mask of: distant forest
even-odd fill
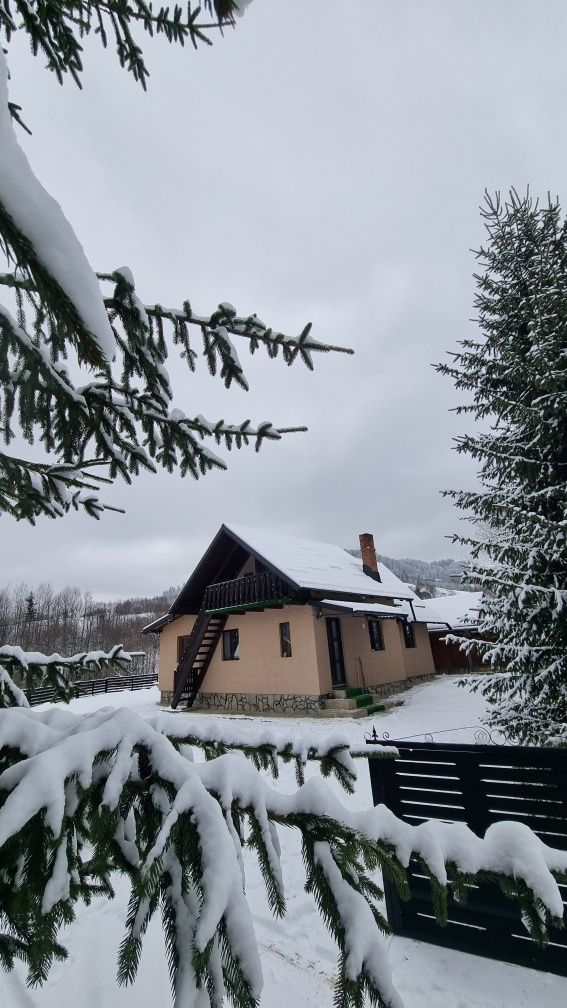
[[[429,562],[410,558],[397,559],[381,556],[377,559],[382,562],[398,577],[406,583],[414,585],[417,594],[422,598],[435,597],[439,588],[457,590],[466,590],[474,587],[462,579],[467,566],[465,561],[460,562],[450,558],[437,560]]]
[[[0,588],[0,644],[18,644],[25,650],[66,656],[94,649],[108,649],[120,643],[126,651],[144,651],[144,657],[134,659],[132,673],[150,673],[157,669],[159,637],[153,634],[143,635],[142,628],[166,612],[181,586],[170,588],[157,596],[128,598],[111,602],[97,602],[89,592],[70,586],[57,592],[50,583],[43,583],[36,587],[22,584]],[[444,559],[428,562],[409,558],[399,559],[379,556],[378,560],[386,565],[401,580],[416,586],[419,597],[435,597],[439,589],[456,589],[469,587],[461,581],[463,566],[453,559]],[[353,555],[360,555],[358,550],[347,550]]]
[[[422,598],[431,598],[436,596],[438,589],[459,590],[466,590],[474,588],[471,584],[463,579],[466,568],[466,561],[459,561],[449,558],[436,560],[428,562],[412,558],[395,559],[386,556],[378,555],[378,561],[386,565],[400,580],[415,587],[416,594]],[[346,549],[351,555],[360,557],[360,549]]]
[[[126,651],[145,651],[145,656],[134,659],[131,669],[133,674],[150,673],[157,669],[159,638],[155,634],[142,635],[142,628],[167,610],[178,590],[172,587],[159,596],[131,598],[113,602],[97,602],[90,593],[71,586],[57,592],[50,583],[43,583],[36,587],[22,584],[0,588],[0,644],[17,644],[27,651],[36,651],[47,655],[58,653],[65,656],[96,649],[109,650],[114,644],[121,644]],[[92,671],[83,678],[93,678]]]

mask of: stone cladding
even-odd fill
[[[197,710],[206,710],[233,713],[271,713],[279,715],[300,716],[317,716],[323,705],[323,698],[318,695],[272,694],[256,694],[232,692],[216,692],[212,693],[198,693],[193,708]],[[161,691],[161,700],[163,704],[170,705],[173,695],[172,691]]]

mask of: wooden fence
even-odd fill
[[[125,690],[137,690],[151,687],[158,681],[157,673],[143,675],[120,676],[88,680],[77,681],[73,684],[77,690],[79,697],[83,696],[114,692]],[[53,701],[55,696],[55,690],[51,687],[43,687],[26,694],[30,706]]]
[[[549,846],[567,851],[567,750],[495,745],[465,745],[424,742],[420,743],[389,740],[400,752],[395,760],[369,760],[374,804],[386,804],[398,817],[414,825],[428,819],[465,823],[481,837],[493,822],[508,820],[525,823]],[[401,901],[394,885],[385,878],[384,885],[388,918],[395,934],[567,976],[567,886],[560,886],[564,907],[564,930],[551,929],[549,946],[541,950],[530,937],[521,920],[518,905],[503,895],[497,885],[484,884],[471,887],[468,903],[462,906],[449,897],[448,923],[444,928],[436,922],[427,877],[413,860],[408,872],[411,894],[409,902]]]

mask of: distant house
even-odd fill
[[[372,535],[360,536],[362,561],[335,545],[224,523],[166,615],[146,627],[144,632],[160,633],[159,686],[165,703],[222,711],[247,711],[317,715],[329,693],[350,687],[382,694],[435,674],[427,626],[434,616],[414,592],[377,561]]]
[[[458,643],[446,642],[447,634],[453,634],[471,639],[478,637],[478,627],[483,596],[481,592],[457,591],[447,595],[423,600],[430,610],[435,612],[437,620],[429,623],[428,627],[433,657],[436,671],[444,673],[470,673],[483,670],[486,666],[477,654],[463,654]]]

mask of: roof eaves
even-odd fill
[[[170,612],[160,617],[141,629],[143,634],[160,632],[159,631],[165,626],[176,619],[176,615]]]

